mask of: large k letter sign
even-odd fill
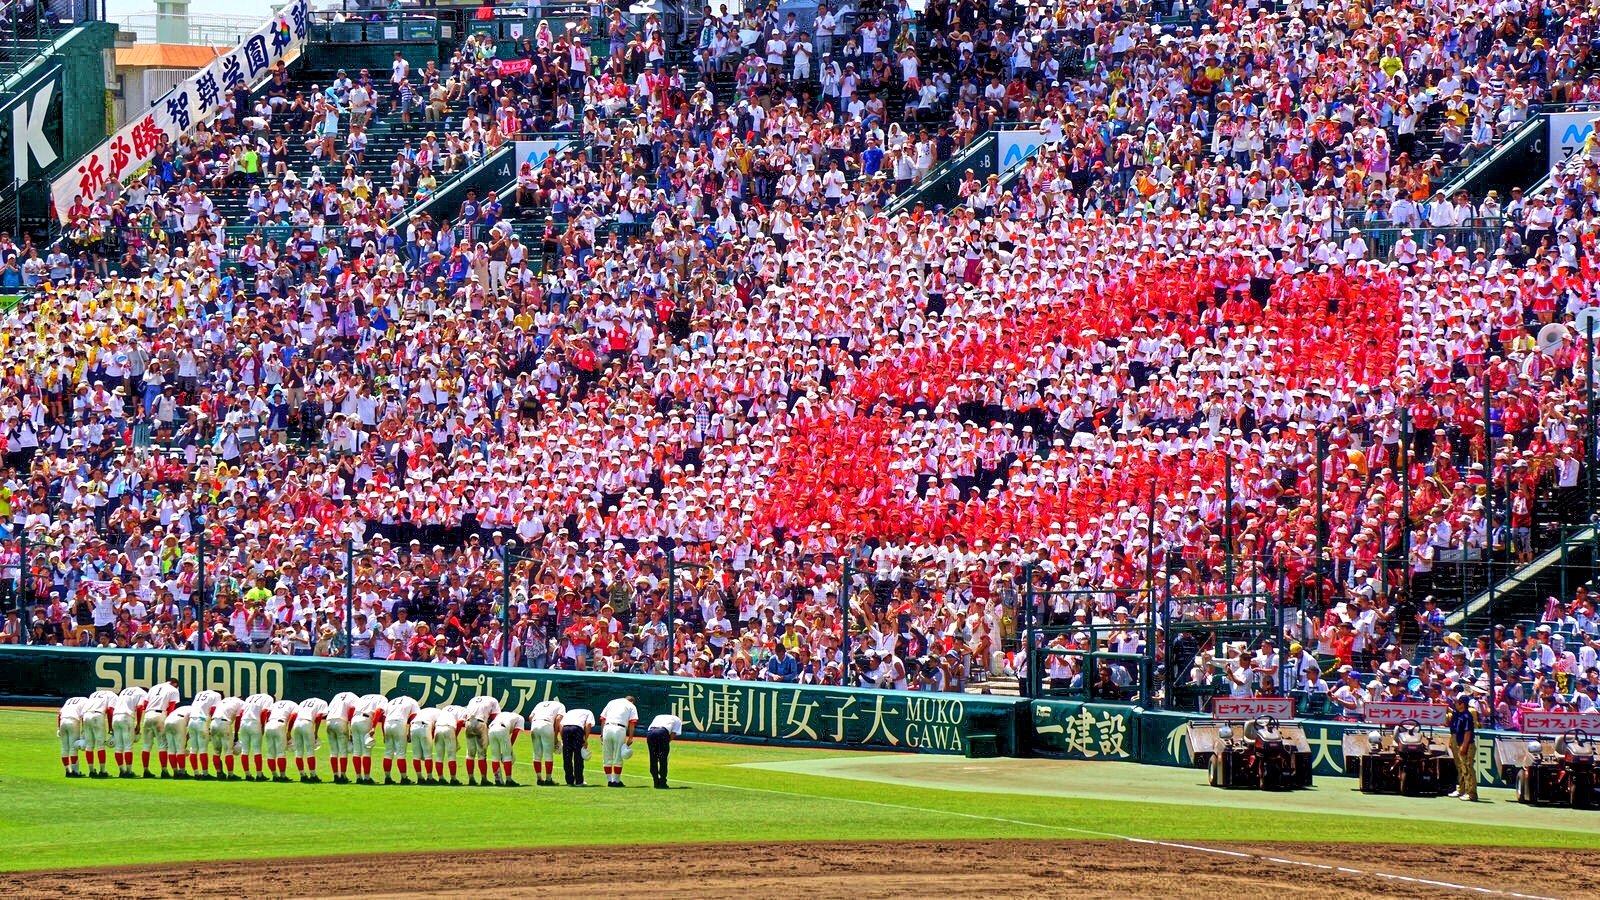
[[[15,177],[20,181],[28,181],[30,176],[29,157],[35,158],[41,170],[48,168],[59,157],[46,132],[46,115],[49,111],[50,102],[55,97],[57,82],[52,79],[41,85],[30,101],[18,104],[12,111],[13,159]]]
[[[25,182],[45,174],[60,157],[62,134],[60,75],[58,69],[21,92],[0,110],[0,125],[8,135],[10,146],[4,153],[2,166],[10,164],[3,183]]]

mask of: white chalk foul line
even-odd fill
[[[685,784],[783,796],[811,800],[823,799],[894,810],[927,813],[1093,836],[1139,844],[1245,859],[1252,859],[1275,864],[1323,870],[1485,895],[1515,898],[1519,900],[1559,900],[1554,898],[1376,871],[1372,871],[1191,844],[1140,838],[1102,831],[1002,817],[852,798],[810,794],[712,782],[692,781],[673,779]]]

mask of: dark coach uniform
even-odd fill
[[[595,721],[593,713],[586,709],[571,709],[562,718],[561,736],[565,782],[569,786],[584,786],[584,753],[587,748],[587,739]]]
[[[649,768],[656,789],[667,789],[668,763],[672,738],[681,735],[683,723],[680,717],[668,714],[661,714],[653,718],[646,732],[646,739],[649,755]]]

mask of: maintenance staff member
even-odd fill
[[[668,761],[672,738],[681,735],[683,722],[680,717],[669,714],[659,714],[652,720],[646,732],[646,741],[649,754],[649,766],[655,789],[667,789]]]
[[[568,710],[562,718],[561,732],[565,781],[568,786],[585,786],[584,777],[584,762],[587,752],[587,740],[595,719],[592,711],[581,708]]]
[[[1459,692],[1454,698],[1453,709],[1449,720],[1450,744],[1457,768],[1459,780],[1458,788],[1449,795],[1465,801],[1474,801],[1478,800],[1477,789],[1475,739],[1476,717],[1470,707],[1468,694]]]
[[[609,787],[624,787],[621,777],[624,759],[630,754],[638,716],[638,712],[632,695],[612,700],[603,709],[601,715],[603,765]]]

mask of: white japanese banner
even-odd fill
[[[183,82],[52,183],[52,198],[57,217],[66,224],[69,210],[80,196],[87,202],[98,196],[108,183],[124,181],[153,158],[164,140],[173,141],[217,115],[228,92],[241,84],[252,90],[268,77],[273,64],[286,58],[303,45],[309,33],[308,0],[289,0],[275,17],[234,48]]]
[[[1292,718],[1295,710],[1294,698],[1270,698],[1266,697],[1236,698],[1217,697],[1212,700],[1211,711],[1214,719],[1252,719],[1262,716],[1269,716],[1282,720]]]
[[[1448,708],[1442,705],[1419,702],[1393,701],[1377,701],[1364,704],[1365,721],[1371,724],[1382,725],[1397,725],[1413,720],[1423,726],[1442,726],[1446,724],[1449,712]]]
[[[1600,712],[1579,713],[1574,711],[1549,711],[1533,709],[1522,709],[1521,714],[1522,732],[1532,734],[1559,734],[1575,729],[1582,730],[1592,735],[1600,735]]]

